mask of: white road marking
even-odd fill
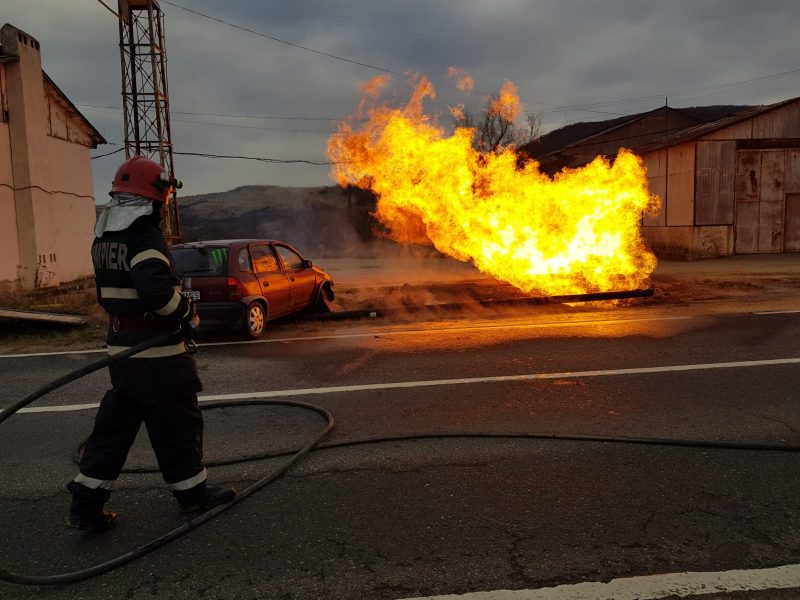
[[[106,353],[105,347],[100,349],[91,349],[67,351],[49,352],[37,353],[15,354],[10,354],[0,355],[0,358],[17,358],[40,357],[63,355],[79,354],[83,354]]]
[[[787,314],[793,314],[800,313],[800,310],[786,310],[782,311],[765,311],[755,312],[752,314],[759,315],[764,315]]]
[[[198,344],[198,347],[206,347],[240,345],[247,345],[296,342],[398,335],[421,335],[433,333],[456,333],[485,330],[522,329],[569,327],[592,325],[661,321],[688,320],[694,318],[689,316],[673,316],[671,317],[655,317],[628,319],[583,320],[567,322],[513,323],[451,327],[386,331],[373,331],[360,333],[340,334],[278,338],[242,341],[210,342]],[[95,349],[21,354],[8,354],[0,355],[0,359],[40,357],[63,355],[105,353],[105,348]]]
[[[409,598],[403,600],[655,600],[665,598],[709,595],[730,592],[770,590],[800,587],[800,565],[795,564],[772,568],[715,572],[687,572],[614,579],[607,583],[599,582],[586,582],[532,590],[502,590],[468,593],[460,595],[446,595]]]
[[[537,373],[516,375],[396,382],[389,382],[357,385],[261,391],[199,396],[199,401],[204,402],[251,399],[277,398],[384,390],[486,383],[496,383],[556,379],[567,379],[642,374],[737,368],[746,368],[794,364],[800,363],[800,357],[762,360],[663,366],[568,372]],[[74,405],[31,407],[21,409],[19,413],[62,412],[84,410],[96,407],[100,404],[78,404]]]

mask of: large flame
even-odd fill
[[[639,228],[643,213],[657,209],[658,199],[649,193],[642,159],[623,149],[612,164],[602,156],[580,169],[566,169],[552,177],[540,172],[534,160],[519,166],[519,157],[511,147],[484,154],[473,149],[473,130],[459,128],[450,136],[422,111],[424,97],[435,97],[434,88],[426,78],[421,78],[406,106],[398,109],[376,104],[367,109],[368,121],[356,130],[350,122],[342,122],[328,143],[328,153],[334,164],[332,174],[341,186],[349,184],[372,190],[378,197],[375,216],[387,229],[389,237],[401,243],[431,244],[442,252],[463,261],[470,261],[479,269],[524,291],[563,294],[634,289],[647,285],[657,259],[644,247]],[[507,84],[496,98],[493,109],[508,117],[519,113],[515,86]],[[373,101],[384,79],[363,88]],[[365,96],[360,109],[371,99]]]

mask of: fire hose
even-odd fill
[[[282,475],[296,462],[311,451],[332,429],[334,424],[333,416],[321,407],[305,403],[290,401],[257,400],[216,403],[216,407],[227,406],[258,405],[266,404],[298,407],[316,412],[324,417],[327,422],[324,428],[306,442],[273,471],[241,490],[233,500],[225,504],[214,507],[179,526],[137,548],[106,561],[81,570],[55,575],[31,575],[14,572],[0,567],[0,580],[18,584],[33,585],[45,585],[75,583],[104,573],[128,563],[143,556],[164,545],[173,541],[199,526],[209,521]],[[174,338],[175,334],[171,332],[162,334],[124,351],[104,358],[65,375],[43,386],[0,413],[0,424],[26,406],[50,392],[115,362],[132,356]]]
[[[253,399],[209,403],[202,406],[203,410],[226,407],[263,405],[299,407],[318,413],[327,420],[325,427],[298,448],[264,452],[222,460],[204,462],[208,466],[219,466],[272,458],[288,457],[283,463],[270,473],[241,490],[233,501],[211,509],[137,548],[106,561],[81,570],[55,575],[27,575],[0,568],[0,580],[24,585],[44,585],[76,583],[110,571],[144,556],[209,521],[284,474],[295,463],[314,449],[319,450],[392,441],[451,438],[507,438],[618,443],[698,448],[758,451],[800,452],[800,445],[795,444],[717,440],[661,438],[525,432],[461,432],[449,431],[377,436],[323,443],[320,441],[333,429],[334,418],[327,410],[316,405],[294,401]],[[25,407],[46,394],[115,362],[132,356],[172,338],[175,334],[167,333],[73,371],[43,386],[0,413],[0,424]],[[159,472],[156,467],[125,468],[127,473],[146,473]],[[83,442],[72,459],[78,463]]]

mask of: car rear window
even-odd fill
[[[229,247],[198,247],[196,248],[172,248],[171,252],[176,269],[179,275],[217,276],[226,276],[229,252]]]

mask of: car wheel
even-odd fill
[[[330,305],[331,301],[330,296],[332,295],[329,288],[325,287],[321,287],[319,291],[316,299],[312,306],[312,312],[317,313],[324,313],[331,312],[331,307]]]
[[[266,314],[264,305],[257,301],[253,301],[246,308],[244,316],[243,330],[245,335],[250,339],[256,339],[260,338],[264,331],[266,324]]]

